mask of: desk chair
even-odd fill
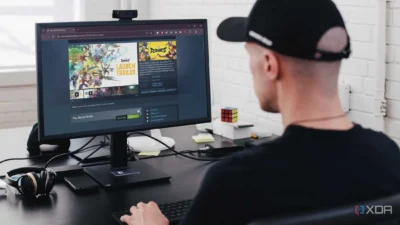
[[[360,206],[364,205],[364,213],[362,213],[361,207],[356,210],[356,204],[327,210],[310,212],[311,213],[300,214],[276,218],[264,219],[249,223],[248,225],[353,225],[357,224],[364,225],[385,225],[400,224],[400,194],[379,199],[365,202],[357,205]],[[388,213],[382,215],[378,215],[367,213],[367,206],[392,206],[392,214]],[[356,215],[357,210],[359,215]],[[378,208],[375,209],[379,212]]]

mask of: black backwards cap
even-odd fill
[[[348,35],[343,19],[336,5],[330,0],[258,0],[255,4],[249,16],[247,17],[234,17],[224,20],[218,27],[217,34],[220,39],[233,42],[255,42],[265,47],[283,55],[304,59],[322,61],[334,61],[349,57],[351,53],[350,38]],[[347,39],[347,46],[340,52],[331,52],[318,49],[318,45],[323,36],[330,30],[337,27],[342,28],[346,31]]]

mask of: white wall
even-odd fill
[[[374,52],[376,16],[376,2],[379,0],[335,0],[339,7],[346,21],[351,36],[353,40],[353,54],[352,59],[346,61],[342,67],[341,78],[351,85],[352,90],[350,118],[366,126],[373,126],[373,117],[372,113],[373,103],[373,95],[375,88],[375,79],[376,75],[375,70],[376,65]],[[386,97],[388,100],[388,114],[385,120],[385,132],[396,141],[400,146],[400,44],[400,0],[387,1],[387,28],[386,67],[387,80],[386,85]]]
[[[400,144],[400,0],[389,2],[388,7],[388,22],[389,26],[387,30],[388,37],[387,40],[387,50],[388,54],[387,59],[387,89],[386,97],[388,100],[388,117],[386,120],[386,132],[392,137]]]
[[[212,87],[214,94],[214,102],[217,106],[234,106],[239,107],[240,111],[239,117],[255,123],[278,134],[282,132],[281,121],[279,115],[264,113],[260,109],[252,89],[252,83],[248,67],[248,58],[242,45],[226,43],[219,40],[216,36],[216,26],[225,18],[231,16],[247,16],[255,0],[151,0],[150,17],[155,19],[172,18],[209,18],[209,29]],[[351,59],[344,61],[341,73],[341,80],[351,85],[352,92],[351,97],[351,111],[348,116],[354,121],[360,123],[366,127],[374,127],[373,108],[373,97],[375,86],[375,58],[374,53],[376,14],[375,4],[377,0],[335,0],[344,17],[352,39],[352,47],[354,52]],[[400,143],[400,39],[400,0],[388,2],[388,20],[389,25],[388,32],[388,73],[387,92],[386,96],[389,100],[388,116],[385,120],[387,132],[390,136]]]
[[[13,83],[15,84],[8,83],[7,86],[3,86],[1,81],[0,84],[0,128],[8,128],[15,127],[32,125],[37,121],[36,104],[37,97],[36,94],[36,86],[31,84],[34,83],[34,72],[28,71],[29,72],[7,73],[7,75],[1,74],[0,73],[0,77],[11,76],[18,76],[20,80],[27,80],[31,82],[22,83],[22,85],[19,83]]]
[[[344,61],[342,66],[341,75],[341,80],[351,85],[351,89],[352,91],[350,105],[351,110],[349,114],[349,118],[356,122],[360,123],[364,126],[374,128],[373,105],[373,98],[375,86],[375,79],[376,73],[375,68],[376,66],[374,53],[374,43],[375,35],[374,31],[376,22],[376,13],[375,4],[376,0],[365,0],[361,1],[353,0],[335,0],[343,16],[352,39],[352,47],[353,53],[351,59]]]

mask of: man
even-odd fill
[[[321,210],[343,205],[348,205],[400,192],[400,158],[398,146],[385,135],[362,127],[349,121],[342,110],[338,94],[338,76],[342,59],[350,56],[350,43],[342,17],[334,4],[329,0],[258,0],[248,18],[231,18],[224,21],[218,29],[218,35],[221,39],[236,42],[245,41],[247,50],[250,56],[250,65],[253,76],[255,92],[264,111],[282,114],[285,131],[281,137],[271,143],[228,157],[212,167],[207,174],[195,199],[182,224],[189,225],[243,225],[253,220],[286,215],[314,210]],[[125,216],[120,219],[126,223],[136,225],[150,224],[159,225],[169,224],[155,203],[141,203],[131,208],[132,216]]]

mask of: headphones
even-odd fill
[[[45,196],[49,194],[53,187],[55,182],[56,174],[54,171],[47,169],[36,167],[23,167],[25,168],[20,168],[9,171],[6,175],[6,183],[11,186],[17,189],[20,194],[26,197],[34,197]]]
[[[27,149],[31,156],[41,155],[40,154],[40,144],[58,145],[58,147],[56,151],[56,153],[65,153],[69,151],[70,145],[70,139],[50,140],[52,141],[39,142],[39,134],[38,125],[36,122],[32,128],[32,129],[27,142]]]

